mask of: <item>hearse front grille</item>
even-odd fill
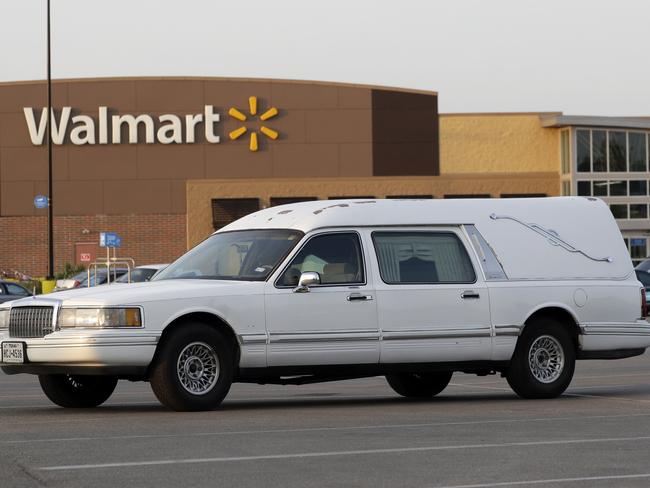
[[[33,307],[13,307],[10,312],[9,331],[10,337],[21,338],[37,338],[42,337],[53,332],[53,307],[43,306]]]

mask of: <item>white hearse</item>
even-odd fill
[[[245,217],[221,229],[167,267],[150,282],[119,286],[73,290],[14,301],[0,309],[1,362],[4,373],[36,373],[47,397],[64,407],[93,407],[108,399],[120,379],[149,381],[159,401],[175,410],[212,409],[223,400],[233,382],[301,384],[382,375],[396,392],[407,397],[431,397],[445,389],[455,371],[479,374],[502,373],[517,394],[528,399],[559,396],[571,382],[576,359],[614,359],[641,355],[650,344],[644,290],[636,278],[624,241],[606,204],[596,198],[560,198],[449,200],[361,200],[319,201],[268,208]]]

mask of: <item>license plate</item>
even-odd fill
[[[25,343],[21,342],[2,342],[2,363],[25,363]]]

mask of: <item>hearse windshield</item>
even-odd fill
[[[301,239],[303,232],[285,229],[270,229],[268,230],[251,230],[226,232],[213,235],[189,251],[156,275],[152,281],[171,279],[201,279],[255,281],[264,281],[281,261]]]

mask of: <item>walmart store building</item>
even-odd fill
[[[100,253],[98,232],[113,231],[123,238],[119,255],[134,258],[138,264],[167,262],[232,220],[260,208],[304,200],[343,198],[426,198],[515,197],[569,195],[598,196],[610,204],[635,261],[649,256],[648,173],[650,118],[575,117],[554,113],[439,114],[436,92],[329,83],[252,79],[200,78],[109,78],[55,81],[53,86],[54,194],[56,267],[93,260]],[[34,207],[34,196],[47,194],[46,88],[43,82],[0,83],[0,270],[15,270],[36,276],[45,275],[47,266],[46,212]]]

